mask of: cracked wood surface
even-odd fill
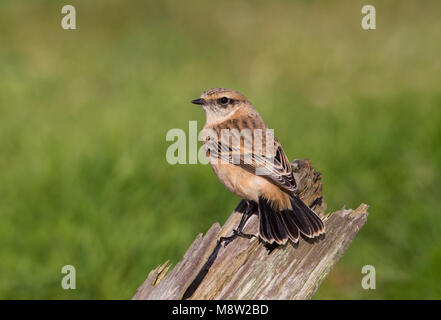
[[[171,271],[168,261],[151,271],[144,283],[139,287],[133,299],[301,299],[310,299],[320,284],[347,248],[367,219],[368,205],[362,204],[356,209],[342,209],[324,217],[326,204],[321,193],[322,189],[321,174],[312,167],[309,160],[295,160],[292,164],[296,181],[298,182],[300,198],[325,220],[326,234],[318,239],[310,240],[302,237],[297,245],[289,244],[270,250],[257,239],[236,238],[226,247],[218,245],[218,239],[223,236],[229,236],[240,221],[241,214],[234,211],[222,228],[217,222],[209,229],[205,236],[198,235],[180,262]],[[248,221],[244,229],[245,233],[257,234],[258,220],[255,214]]]

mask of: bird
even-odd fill
[[[254,235],[243,234],[242,229],[250,215],[257,214],[259,220],[258,237],[268,244],[283,245],[290,241],[294,244],[298,242],[301,235],[310,238],[315,238],[325,233],[325,226],[321,218],[299,198],[296,191],[297,185],[290,163],[279,141],[270,133],[274,131],[268,129],[258,112],[248,99],[236,90],[224,88],[214,88],[201,93],[200,98],[190,101],[194,104],[202,106],[206,116],[206,120],[202,133],[202,143],[208,159],[211,166],[220,181],[228,190],[243,199],[236,210],[243,214],[240,224],[234,231],[235,235],[243,236],[249,238]]]

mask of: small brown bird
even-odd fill
[[[241,94],[234,90],[222,88],[216,88],[203,92],[199,98],[190,102],[203,106],[206,114],[205,135],[202,142],[213,169],[222,184],[233,193],[245,200],[238,206],[237,210],[243,213],[243,217],[236,234],[250,237],[241,231],[248,217],[256,211],[259,217],[259,237],[267,243],[285,244],[289,239],[294,243],[298,242],[300,234],[313,239],[326,231],[321,219],[304,203],[295,195],[296,183],[291,166],[279,142],[269,134],[269,130],[252,104]]]

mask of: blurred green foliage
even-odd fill
[[[173,127],[188,130],[188,120],[197,120],[201,129],[205,117],[201,109],[188,103],[206,89],[221,86],[237,89],[251,100],[282,143],[289,158],[309,158],[322,174],[329,212],[365,202],[371,206],[368,222],[318,291],[315,298],[362,299],[441,298],[441,189],[441,42],[440,1],[368,1],[377,9],[377,31],[363,31],[360,26],[362,1],[90,1],[0,1],[0,298],[130,299],[152,268],[165,261],[178,262],[197,234],[206,231],[214,221],[224,222],[240,199],[225,190],[207,165],[171,165],[166,162],[166,132]],[[60,26],[62,5],[69,4],[76,6],[78,30],[65,32]],[[77,269],[77,290],[61,289],[61,268],[68,263]],[[377,272],[377,290],[361,289],[362,265],[375,265]]]

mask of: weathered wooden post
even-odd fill
[[[322,238],[312,241],[301,238],[297,245],[288,244],[282,247],[270,248],[266,247],[256,239],[235,238],[226,248],[217,242],[221,236],[229,236],[240,221],[241,215],[234,211],[223,227],[216,222],[204,236],[199,234],[180,262],[169,272],[170,267],[167,262],[151,271],[144,283],[139,287],[133,299],[310,299],[320,284],[347,248],[367,219],[368,205],[362,204],[356,209],[343,209],[325,216],[326,233]],[[312,167],[309,160],[295,160],[292,164],[302,200],[323,217],[326,205],[321,194],[322,189],[321,174]],[[247,223],[244,230],[245,233],[256,233],[258,229],[257,217],[253,216]]]

